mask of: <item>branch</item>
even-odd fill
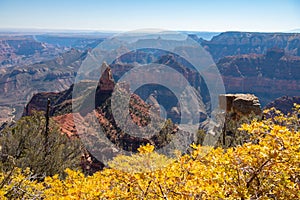
[[[263,164],[262,162],[262,165],[252,174],[251,178],[247,181],[246,187],[249,188],[251,183],[257,176],[262,169],[271,159],[266,160]]]
[[[163,191],[161,185],[158,183],[159,188],[162,195],[165,200],[169,200],[168,199],[166,195]]]

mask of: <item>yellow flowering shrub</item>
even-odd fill
[[[266,111],[267,118],[261,121],[254,120],[251,124],[243,124],[240,130],[249,133],[252,141],[239,146],[226,149],[203,146],[192,144],[193,151],[189,154],[177,153],[177,158],[169,158],[155,152],[153,146],[147,145],[139,148],[139,153],[131,156],[118,156],[109,163],[109,167],[90,176],[84,176],[82,172],[66,169],[67,176],[63,181],[57,176],[48,177],[40,183],[30,181],[20,171],[14,172],[12,177],[6,183],[1,185],[0,195],[10,198],[10,194],[16,196],[23,191],[21,198],[68,199],[300,199],[300,137],[299,124],[300,106],[295,106],[295,112],[286,116],[273,109]],[[2,183],[6,176],[0,173],[0,180]]]
[[[22,171],[21,169],[17,168],[13,168],[10,172],[6,173],[0,173],[0,199],[42,199],[44,196],[44,186],[43,184],[33,180],[31,180],[35,178],[28,168],[27,169]]]

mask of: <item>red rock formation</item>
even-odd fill
[[[166,141],[163,140],[166,134],[174,134],[179,130],[175,125],[171,123],[165,126],[159,134],[148,138],[136,137],[126,133],[118,127],[111,112],[110,97],[115,85],[110,68],[104,63],[103,67],[105,69],[100,79],[96,90],[95,101],[98,106],[88,109],[83,118],[79,113],[72,113],[71,103],[72,93],[72,87],[65,91],[58,93],[41,93],[34,95],[34,96],[26,107],[25,112],[26,115],[30,115],[34,110],[44,111],[46,107],[47,98],[51,98],[51,110],[50,114],[55,116],[51,118],[57,122],[62,133],[68,135],[68,137],[82,137],[77,134],[88,134],[93,137],[93,134],[99,134],[90,132],[89,127],[85,127],[84,123],[86,118],[88,119],[92,115],[97,117],[99,124],[103,129],[106,136],[112,143],[125,150],[136,151],[139,146],[149,143],[157,145],[159,147],[165,145]],[[146,126],[150,120],[149,113],[150,106],[145,103],[138,95],[132,94],[130,101],[130,117],[126,120],[131,120],[139,126]],[[84,154],[82,159],[84,161],[82,165],[85,170],[99,170],[99,162],[92,159],[92,155]],[[128,93],[128,86],[123,82],[121,89],[120,97]],[[114,150],[110,148],[99,149],[101,155],[104,151],[113,153]],[[159,120],[159,115],[155,115],[152,120]],[[96,169],[94,169],[94,164],[98,162]],[[75,118],[77,122],[73,122]],[[91,94],[87,93],[85,94],[89,95]],[[76,130],[82,130],[79,132]]]
[[[114,88],[115,84],[110,67],[104,62],[101,67],[101,69],[105,69],[104,72],[103,72],[98,84],[98,92],[101,93],[112,93],[112,92]]]
[[[51,118],[58,124],[60,128],[60,130],[62,134],[66,134],[69,138],[76,136],[77,138],[77,132],[74,121],[73,117],[73,113],[70,113],[66,114],[53,117]]]

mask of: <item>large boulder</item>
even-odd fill
[[[249,115],[253,113],[256,115],[261,115],[261,110],[259,100],[255,95],[251,94],[223,94],[219,96],[219,99],[220,107],[222,110],[226,110],[227,113],[233,113],[239,116],[240,117]]]

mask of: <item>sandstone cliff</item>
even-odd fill
[[[225,32],[213,37],[211,41],[202,41],[201,45],[209,51],[216,62],[220,59],[226,56],[240,55],[245,54],[266,54],[267,50],[274,47],[284,49],[287,53],[291,55],[300,56],[300,33],[266,33],[244,32]]]
[[[230,56],[220,59],[217,65],[222,75],[227,94],[228,93],[252,93],[258,96],[263,106],[277,98],[285,95],[292,96],[300,96],[300,56],[292,56],[286,55],[282,49],[269,49],[266,54],[253,54],[234,56]]]

